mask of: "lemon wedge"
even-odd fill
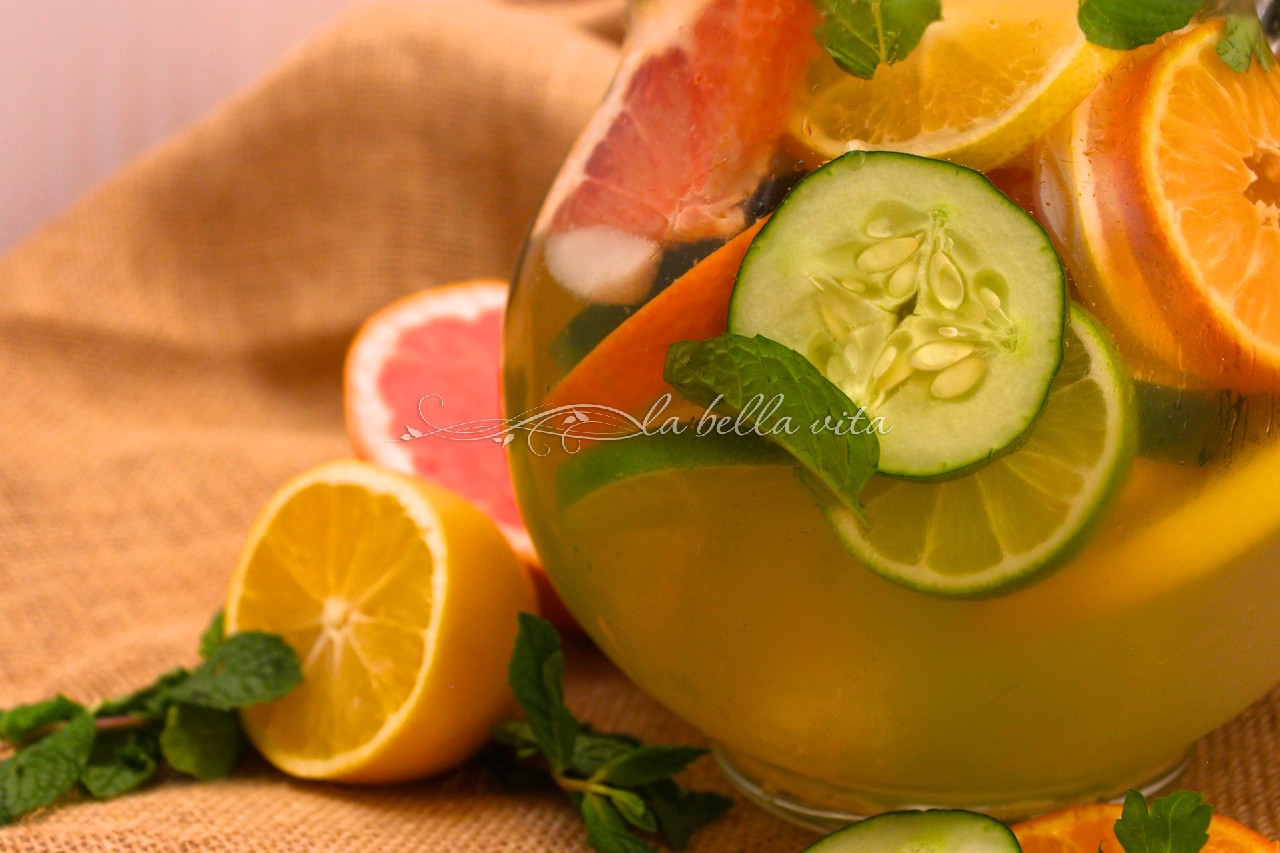
[[[1076,21],[1078,0],[969,0],[948,5],[943,19],[929,26],[917,48],[901,62],[879,68],[873,80],[864,80],[842,72],[834,63],[821,63],[810,76],[810,97],[801,98],[789,128],[801,147],[829,160],[851,150],[893,150],[949,160],[984,171],[1009,163],[1076,106],[1119,61],[1124,53],[1087,43]]]

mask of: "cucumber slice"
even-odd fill
[[[891,812],[866,819],[833,833],[807,848],[803,853],[1021,853],[1021,848],[1012,830],[1001,822],[988,816],[965,810],[924,810]]]
[[[739,272],[730,305],[729,331],[746,336],[763,335],[802,353],[872,416],[882,416],[890,433],[881,436],[880,473],[907,478],[954,476],[1008,451],[1037,419],[1061,360],[1066,300],[1064,271],[1042,227],[979,173],[953,164],[892,152],[851,152],[814,171],[795,187],[752,243]]]
[[[1064,362],[1053,383],[1045,410],[1024,442],[1014,451],[971,474],[941,482],[922,483],[882,477],[874,478],[863,494],[863,510],[871,525],[865,527],[850,510],[833,500],[827,511],[828,519],[846,549],[872,571],[897,584],[935,595],[976,598],[1008,593],[1060,565],[1086,541],[1128,474],[1136,442],[1137,419],[1129,375],[1106,330],[1080,307],[1073,304]]]

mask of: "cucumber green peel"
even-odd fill
[[[730,305],[729,332],[747,336],[761,335],[798,351],[872,416],[883,416],[892,433],[880,436],[880,473],[919,479],[958,475],[1010,450],[1038,416],[1061,360],[1066,300],[1064,271],[1042,227],[977,172],[949,163],[892,152],[851,152],[819,168],[797,184],[753,242],[740,269]]]
[[[1000,821],[985,815],[965,810],[917,810],[889,812],[855,823],[820,840],[806,849],[803,853],[1020,853],[1021,848],[1012,830]]]

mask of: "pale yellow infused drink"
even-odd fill
[[[814,824],[921,803],[1019,815],[1158,782],[1177,770],[1195,740],[1231,718],[1280,679],[1280,448],[1271,439],[1280,355],[1280,79],[1261,40],[1230,42],[1242,18],[1205,17],[1138,50],[1113,50],[1073,0],[1036,4],[943,0],[941,21],[880,22],[880,50],[860,54],[857,27],[826,0],[653,0],[637,6],[633,36],[611,93],[568,160],[532,232],[508,313],[507,414],[546,413],[541,432],[518,435],[510,450],[520,503],[538,551],[565,602],[602,650],[647,692],[708,735],[735,779],[762,802]]]

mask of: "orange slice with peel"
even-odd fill
[[[1117,141],[1111,172],[1131,250],[1141,262],[1147,285],[1164,311],[1164,318],[1177,338],[1204,342],[1210,353],[1193,370],[1216,384],[1248,390],[1273,390],[1280,386],[1280,291],[1276,286],[1276,270],[1280,268],[1280,69],[1265,71],[1255,62],[1246,74],[1231,70],[1216,53],[1224,22],[1215,19],[1172,38],[1154,58],[1138,68],[1123,105],[1107,130]]]
[[[1119,210],[1116,183],[1110,172],[1118,139],[1105,131],[1113,122],[1116,103],[1121,100],[1141,62],[1151,57],[1154,47],[1135,51],[1073,111],[1040,139],[1033,148],[1032,209],[1051,237],[1072,278],[1081,301],[1104,322],[1129,366],[1142,378],[1179,386],[1187,383],[1175,374],[1184,372],[1196,359],[1186,355],[1192,347],[1203,345],[1201,339],[1179,340],[1164,318],[1165,312],[1148,287],[1143,269],[1123,235],[1125,223]]]
[[[1024,853],[1124,853],[1115,835],[1114,826],[1121,815],[1122,806],[1118,804],[1093,804],[1079,806],[1047,814],[1012,826]],[[1209,827],[1209,839],[1201,853],[1280,853],[1280,842],[1272,841],[1223,815],[1214,814]]]
[[[702,260],[615,329],[553,388],[546,401],[549,406],[578,405],[607,406],[635,416],[644,416],[662,395],[671,390],[663,378],[667,349],[675,341],[710,338],[724,333],[727,327],[727,311],[737,272],[753,238],[765,222],[761,219]]]
[[[336,461],[308,471],[283,486],[269,501],[254,527],[232,582],[226,611],[227,631],[263,630],[280,635],[296,650],[303,665],[304,683],[282,699],[243,710],[245,730],[258,750],[281,770],[298,777],[353,782],[392,782],[427,775],[460,764],[488,740],[490,728],[514,710],[505,668],[514,646],[518,613],[535,608],[533,587],[500,532],[483,513],[456,495],[425,482],[357,461]]]
[[[1087,43],[1076,22],[1077,0],[966,0],[946,5],[943,19],[929,26],[916,49],[898,64],[880,67],[870,82],[845,73],[827,61],[812,76],[813,96],[801,102],[791,124],[792,136],[826,160],[855,149],[888,149],[950,160],[985,171],[1009,162],[1076,105],[1119,60],[1121,53]]]

